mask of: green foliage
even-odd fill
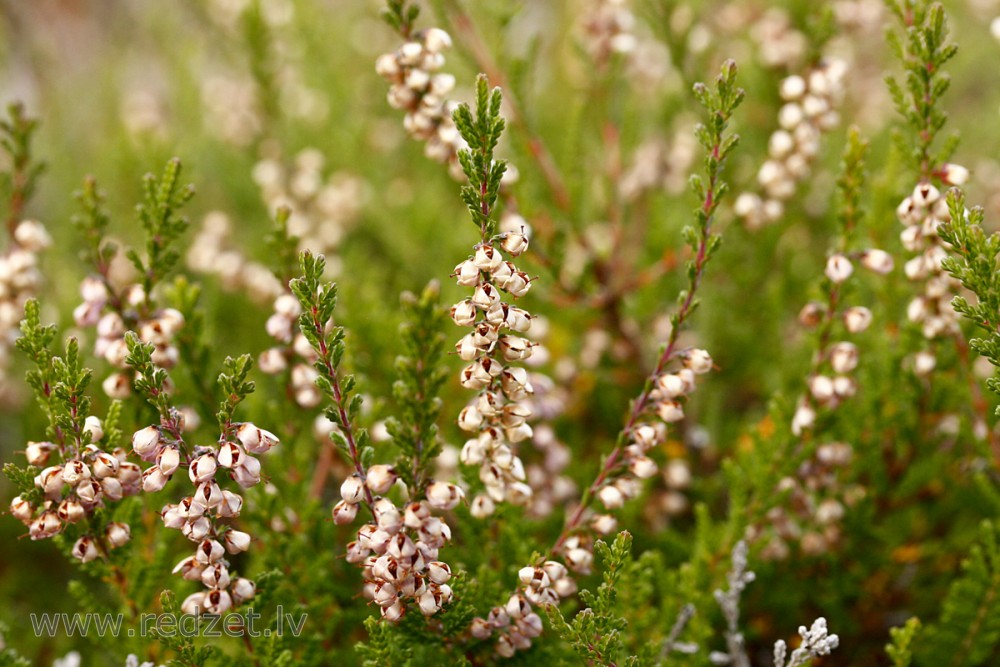
[[[413,25],[420,12],[420,8],[417,4],[408,2],[407,0],[387,0],[386,7],[381,14],[382,18],[395,30],[405,37],[409,37],[412,31]]]
[[[102,276],[106,276],[111,262],[118,250],[117,244],[106,240],[110,218],[104,206],[106,195],[99,188],[94,177],[86,177],[83,188],[74,194],[81,211],[73,216],[73,223],[83,234],[87,247],[82,253],[85,259],[91,263]]]
[[[505,127],[505,122],[501,115],[502,93],[498,87],[490,91],[486,75],[480,73],[476,83],[476,105],[475,116],[467,104],[460,105],[453,114],[454,123],[469,147],[459,151],[458,158],[468,182],[461,190],[461,196],[471,214],[474,223],[481,230],[481,237],[484,242],[496,232],[495,206],[502,179],[507,168],[506,161],[494,160],[494,151]]]
[[[135,388],[158,412],[163,423],[167,424],[174,420],[172,413],[171,400],[168,385],[168,375],[167,371],[155,365],[152,360],[152,355],[155,349],[154,344],[143,342],[134,332],[128,331],[125,335],[125,340],[128,348],[127,365],[136,372]]]
[[[606,664],[640,665],[639,656],[629,655],[623,634],[627,624],[616,604],[619,580],[631,561],[632,535],[626,531],[620,532],[611,545],[599,540],[595,542],[595,551],[603,566],[602,583],[595,593],[585,589],[580,592],[581,603],[586,606],[567,622],[558,607],[549,607],[549,617],[553,626],[564,640],[570,643],[581,659]]]
[[[15,227],[20,222],[24,207],[34,192],[38,177],[44,170],[44,163],[34,161],[32,153],[32,139],[38,128],[37,121],[27,116],[22,105],[18,103],[13,103],[7,106],[7,118],[0,120],[0,144],[7,156],[5,169],[0,170],[0,194],[7,204],[6,226],[9,233],[13,233]]]
[[[274,228],[265,240],[265,245],[273,272],[281,281],[286,286],[298,271],[298,250],[299,238],[290,233],[288,227],[288,221],[293,211],[288,206],[279,206],[274,215]]]
[[[217,654],[217,647],[209,643],[200,648],[196,647],[194,639],[180,632],[164,628],[154,628],[153,633],[159,643],[166,649],[174,652],[177,657],[167,662],[169,667],[201,667]],[[173,592],[164,590],[159,599],[163,614],[176,619],[181,618],[182,612]]]
[[[984,212],[981,207],[965,208],[965,195],[956,187],[947,193],[951,220],[940,229],[939,233],[942,239],[951,244],[954,255],[945,259],[942,264],[945,270],[977,298],[974,306],[962,295],[954,297],[952,304],[955,310],[989,335],[970,340],[970,349],[989,360],[994,368],[994,375],[987,380],[987,386],[995,393],[1000,394],[1000,272],[997,267],[1000,256],[1000,233],[987,234],[983,228]]]
[[[340,376],[338,370],[345,352],[343,327],[333,326],[328,329],[337,303],[337,284],[323,282],[325,260],[321,255],[315,256],[307,251],[299,257],[302,275],[288,283],[292,292],[298,299],[303,311],[299,319],[299,328],[319,358],[313,363],[319,374],[316,384],[332,404],[325,412],[326,417],[340,428],[332,435],[336,445],[363,480],[365,470],[372,462],[374,453],[367,430],[356,426],[363,401],[363,397],[355,392],[355,379],[352,375]]]
[[[148,301],[153,288],[176,264],[180,257],[178,250],[173,246],[188,226],[188,219],[178,212],[194,195],[193,185],[182,186],[180,182],[181,162],[177,157],[167,163],[160,178],[148,173],[143,180],[143,202],[136,207],[137,220],[146,233],[145,258],[133,249],[126,254],[142,277],[142,284]]]
[[[425,287],[419,296],[404,292],[401,303],[407,319],[400,328],[400,339],[404,353],[397,357],[395,367],[398,378],[393,385],[393,395],[398,409],[397,416],[390,417],[386,423],[386,429],[401,453],[396,469],[415,497],[419,497],[427,480],[427,468],[442,450],[437,425],[443,405],[439,395],[448,375],[447,368],[443,366],[446,338],[442,331],[447,315],[440,303],[440,285],[434,282]]]
[[[218,377],[218,382],[223,392],[224,398],[217,414],[217,418],[221,432],[225,435],[229,435],[233,428],[233,415],[237,406],[255,390],[255,383],[246,379],[253,363],[250,355],[244,354],[237,358],[227,357],[224,362],[224,369]]]
[[[886,646],[886,652],[894,667],[910,667],[913,657],[912,646],[919,636],[922,629],[919,619],[912,617],[904,625],[890,630],[891,643]]]
[[[951,584],[947,597],[943,601],[940,621],[928,626],[923,632],[923,639],[913,650],[917,665],[924,667],[954,667],[992,664],[1000,639],[1000,546],[995,525],[985,521],[980,530],[979,543],[973,546],[967,560],[963,563],[961,576]]]
[[[932,154],[932,145],[947,121],[947,115],[939,102],[950,86],[952,80],[942,67],[957,54],[957,45],[948,41],[948,24],[943,5],[925,0],[894,0],[887,4],[901,23],[903,30],[903,38],[892,32],[887,33],[888,40],[905,69],[905,85],[892,77],[885,79],[898,113],[906,120],[911,134],[906,138],[900,137],[901,152],[908,155],[924,178],[930,177],[932,169],[946,162],[955,147],[954,142],[948,142],[936,155]]]

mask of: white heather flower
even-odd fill
[[[337,525],[344,525],[353,522],[356,517],[358,509],[358,503],[350,503],[343,499],[332,508],[332,517]]]
[[[91,442],[98,442],[103,438],[104,432],[101,420],[95,416],[91,415],[86,418],[83,427],[83,432],[90,433],[91,437]]]
[[[455,485],[447,482],[435,481],[428,485],[426,492],[427,501],[430,506],[436,509],[445,510],[450,510],[457,506],[464,496],[462,489]]]
[[[697,374],[704,374],[710,372],[713,366],[713,361],[709,353],[703,349],[694,348],[686,352],[683,359],[685,367]]]
[[[879,274],[885,275],[891,272],[894,267],[894,261],[892,255],[885,251],[880,249],[870,249],[864,251],[861,256],[861,263],[867,269]]]
[[[833,282],[838,284],[843,282],[849,278],[853,272],[853,267],[850,261],[843,255],[839,254],[835,254],[828,259],[825,271],[826,276]]]
[[[370,467],[366,475],[366,483],[368,487],[374,494],[381,495],[387,493],[395,483],[399,477],[391,466],[384,464],[377,464]],[[343,499],[347,500],[346,495]]]
[[[226,531],[223,537],[227,551],[233,554],[248,550],[251,540],[251,536],[247,533],[233,529]]]
[[[132,438],[132,446],[137,455],[145,459],[155,452],[160,442],[160,431],[154,426],[148,426],[136,432]]]
[[[95,559],[100,555],[96,545],[92,537],[86,535],[79,538],[75,543],[72,549],[73,556],[84,562],[89,562]]]
[[[942,180],[950,185],[961,186],[966,184],[970,178],[970,173],[968,169],[960,165],[950,163],[946,163],[942,168]]]
[[[814,409],[805,403],[799,405],[794,414],[791,427],[794,436],[800,436],[804,431],[812,428],[815,423],[816,417],[816,413]]]
[[[872,313],[867,307],[857,306],[846,309],[843,314],[843,319],[846,329],[852,333],[858,333],[862,332],[868,328],[872,321]]]
[[[260,454],[265,453],[280,442],[276,435],[249,422],[245,422],[240,425],[237,430],[237,438],[249,454]]]
[[[194,459],[191,463],[189,469],[189,476],[193,484],[198,484],[213,479],[217,468],[216,456],[212,453],[208,453]]]
[[[857,346],[848,342],[839,342],[830,347],[829,355],[831,366],[836,373],[841,374],[848,373],[854,370],[858,363],[858,359],[859,355]]]
[[[130,540],[130,528],[128,524],[117,522],[112,522],[106,527],[105,532],[108,543],[113,549],[124,545]]]
[[[156,464],[162,474],[169,477],[174,474],[180,464],[180,453],[178,448],[173,446],[168,446],[160,450],[156,457]]]
[[[607,509],[618,509],[624,505],[625,498],[621,491],[616,486],[608,485],[601,488],[598,492],[598,498]]]
[[[919,376],[925,376],[930,374],[936,366],[936,358],[933,352],[925,350],[917,353],[914,358],[914,373]]]
[[[473,517],[481,519],[491,515],[495,510],[495,505],[492,499],[486,495],[481,494],[474,497],[470,505],[470,512]]]
[[[340,489],[341,496],[344,501],[354,504],[359,503],[364,499],[364,484],[357,475],[352,475],[344,480]]]

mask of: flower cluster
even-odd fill
[[[316,408],[322,400],[322,395],[315,383],[319,372],[312,366],[317,358],[315,351],[302,333],[298,331],[297,324],[301,311],[300,303],[292,294],[287,292],[277,297],[274,302],[274,312],[268,319],[265,326],[268,334],[280,344],[263,351],[259,357],[258,364],[261,371],[271,375],[277,375],[290,370],[288,379],[290,392],[297,404],[304,409]]]
[[[404,127],[412,138],[425,142],[425,155],[435,161],[448,164],[451,175],[458,180],[462,180],[462,170],[456,154],[465,145],[452,119],[452,104],[445,98],[455,87],[454,75],[439,72],[445,61],[443,51],[451,46],[452,40],[446,31],[436,28],[429,28],[416,33],[394,52],[381,55],[376,62],[376,72],[391,84],[387,100],[393,108],[405,110]]]
[[[635,16],[629,8],[627,0],[597,0],[583,16],[582,28],[584,35],[584,44],[591,58],[598,63],[606,63],[613,54],[628,54],[633,52],[637,45],[637,37],[632,33],[635,23]]]
[[[232,223],[227,215],[218,211],[211,211],[203,219],[202,227],[195,236],[187,252],[186,259],[188,267],[197,272],[217,276],[226,290],[246,292],[254,301],[266,301],[276,298],[282,291],[282,285],[269,268],[262,263],[251,260],[238,250],[230,247],[232,235]]]
[[[521,588],[512,595],[504,606],[494,607],[485,618],[479,617],[474,618],[470,627],[470,634],[477,639],[487,639],[497,634],[496,651],[502,657],[511,658],[517,650],[526,650],[532,646],[531,640],[542,634],[543,626],[541,618],[533,609],[532,605],[543,606],[557,605],[560,599],[576,593],[577,587],[575,581],[568,575],[566,567],[557,561],[550,560],[535,566],[526,566],[518,572]]]
[[[840,341],[828,345],[818,350],[813,369],[807,380],[807,392],[799,402],[791,424],[793,435],[800,436],[815,425],[818,407],[833,409],[856,393],[857,385],[851,374],[858,365],[859,351],[856,345],[848,341]],[[839,317],[845,331],[850,334],[857,334],[867,329],[872,321],[872,313],[867,307],[853,306],[838,310],[840,286],[853,275],[853,261],[846,254],[836,253],[828,258],[824,272],[829,282],[829,303],[810,302],[800,311],[799,320],[804,326],[831,328]],[[891,255],[880,249],[868,249],[856,254],[862,266],[878,274],[885,275],[895,267]]]
[[[765,560],[785,560],[791,555],[790,545],[797,544],[803,554],[815,556],[830,551],[841,539],[840,523],[848,509],[864,496],[864,488],[855,485],[845,488],[839,478],[839,471],[847,468],[853,458],[853,446],[844,442],[827,442],[818,447],[813,457],[801,464],[794,475],[783,478],[778,485],[778,492],[787,495],[787,502],[782,506],[775,506],[768,511],[767,520],[770,536],[760,553]],[[756,540],[760,533],[759,527],[751,527],[747,532],[747,539]]]
[[[239,516],[244,501],[237,492],[222,488],[216,478],[220,468],[226,469],[240,488],[248,488],[260,483],[260,461],[254,455],[264,454],[280,441],[275,435],[250,423],[234,424],[232,432],[223,436],[217,446],[190,446],[183,440],[176,422],[163,426],[148,426],[134,433],[132,440],[133,450],[143,460],[156,462],[142,473],[142,489],[149,493],[159,492],[180,468],[187,467],[190,480],[194,488],[192,495],[182,498],[178,504],[166,504],[160,513],[164,526],[181,531],[187,539],[197,544],[194,553],[177,564],[173,571],[187,580],[201,581],[207,589],[190,595],[181,605],[185,613],[223,613],[255,595],[254,582],[244,578],[231,578],[226,553],[235,554],[248,550],[251,536],[228,525],[226,521]]]
[[[439,559],[439,551],[451,540],[451,529],[445,521],[433,515],[432,510],[452,510],[464,497],[462,490],[449,482],[433,481],[427,485],[425,499],[408,503],[402,508],[396,506],[390,499],[380,496],[391,489],[399,478],[391,466],[380,464],[368,468],[363,481],[358,473],[345,479],[340,490],[342,499],[333,508],[332,515],[337,524],[347,524],[354,521],[361,503],[368,503],[375,521],[365,524],[358,532],[358,539],[347,545],[347,561],[363,566],[366,583],[364,593],[379,606],[382,617],[391,622],[400,620],[411,604],[415,604],[424,616],[434,615],[452,599],[453,592],[448,583],[452,575],[450,566]]]
[[[779,111],[780,128],[771,135],[768,146],[769,159],[763,163],[756,177],[763,190],[763,196],[748,191],[740,195],[733,206],[736,213],[750,229],[780,219],[784,212],[784,203],[795,194],[797,184],[809,176],[811,165],[819,151],[821,134],[834,128],[840,122],[836,108],[843,94],[843,80],[847,70],[846,63],[840,60],[831,60],[815,67],[805,76],[792,75],[783,80],[779,91],[785,103]]]
[[[135,330],[143,342],[153,345],[152,361],[158,367],[168,369],[174,367],[179,359],[179,352],[173,341],[186,322],[183,314],[176,309],[166,308],[149,313],[150,303],[147,294],[142,285],[135,283],[116,294],[106,281],[96,276],[89,276],[82,281],[80,290],[83,301],[74,311],[76,325],[83,327],[96,327],[94,353],[117,369],[103,381],[102,387],[108,396],[119,399],[129,396],[132,391],[132,377],[127,368],[128,347],[125,338],[126,331]]]
[[[326,159],[318,149],[308,148],[296,154],[293,163],[287,166],[276,156],[265,157],[254,166],[252,175],[260,190],[263,201],[270,212],[286,206],[290,210],[286,233],[298,239],[298,250],[324,254],[327,259],[327,272],[335,277],[339,272],[339,259],[335,254],[346,234],[358,219],[366,199],[366,183],[360,178],[346,171],[337,171],[325,177]]]
[[[6,387],[6,370],[9,366],[19,325],[27,300],[36,294],[42,278],[37,266],[39,253],[51,245],[52,239],[43,225],[39,222],[32,220],[22,220],[13,229],[9,245],[0,256],[0,390]]]
[[[904,270],[908,279],[921,285],[923,292],[911,301],[907,309],[907,316],[910,321],[920,326],[923,336],[929,340],[956,333],[958,329],[958,316],[950,304],[959,283],[942,268],[942,260],[948,255],[946,245],[938,235],[938,227],[951,219],[946,200],[935,186],[922,182],[898,206],[897,215],[904,228],[900,236],[904,248],[914,256],[905,263]],[[914,361],[914,373],[927,376],[934,368],[937,362],[933,352],[926,350],[918,353]],[[966,183],[969,174],[966,169],[957,165],[946,165],[942,171],[945,182],[959,185]]]
[[[609,480],[597,489],[596,494],[598,499],[607,510],[614,510],[623,506],[626,501],[635,497],[641,490],[641,481],[657,474],[658,466],[649,456],[650,452],[665,439],[666,431],[663,425],[679,422],[684,418],[683,403],[696,388],[696,376],[708,373],[713,367],[712,357],[705,349],[692,348],[679,353],[681,367],[677,370],[660,373],[656,378],[648,395],[648,408],[662,423],[639,422],[627,431],[627,445],[623,448],[621,457],[624,468],[619,475],[610,475]]]
[[[141,470],[135,463],[127,461],[125,449],[115,448],[110,454],[96,445],[104,438],[103,425],[96,416],[88,416],[82,429],[90,434],[90,443],[80,449],[73,447],[68,449],[51,442],[28,442],[25,453],[29,465],[42,468],[33,481],[43,500],[39,506],[20,496],[13,498],[10,507],[11,514],[28,526],[30,539],[35,540],[50,538],[62,531],[66,525],[87,522],[97,509],[139,491]],[[104,527],[100,535],[83,535],[73,544],[72,555],[84,562],[88,562],[114,548],[124,545],[130,539],[130,527],[125,523],[113,522]],[[63,462],[54,465],[46,466],[55,451]],[[88,530],[97,528],[88,523]]]
[[[531,325],[531,315],[526,311],[503,300],[501,291],[515,299],[524,296],[530,289],[531,279],[511,262],[504,260],[504,252],[514,259],[527,249],[528,239],[522,232],[507,232],[477,246],[474,256],[457,265],[454,275],[459,285],[475,288],[472,297],[452,306],[451,317],[457,325],[472,329],[455,344],[458,354],[463,361],[470,362],[460,373],[460,383],[467,389],[479,392],[476,399],[466,406],[459,415],[458,424],[461,430],[478,435],[465,443],[460,456],[463,464],[480,467],[479,476],[488,493],[477,495],[472,502],[472,515],[482,518],[492,513],[497,502],[527,503],[531,497],[531,487],[527,485],[524,465],[511,446],[532,437],[534,431],[527,421],[533,415],[525,400],[534,391],[525,367],[510,365],[530,357],[534,343],[516,334],[526,333]]]

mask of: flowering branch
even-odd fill
[[[552,552],[558,552],[572,533],[577,529],[589,504],[608,479],[621,465],[620,459],[629,439],[634,437],[640,419],[657,398],[663,396],[656,384],[667,366],[676,356],[676,345],[681,329],[698,305],[696,294],[706,265],[719,246],[722,237],[712,232],[712,223],[720,201],[729,188],[720,178],[726,159],[739,141],[738,135],[726,135],[725,131],[733,113],[743,99],[744,91],[735,85],[737,70],[734,61],[727,61],[716,81],[716,89],[714,93],[701,82],[694,87],[695,95],[708,112],[708,125],[698,125],[696,132],[698,140],[706,150],[705,165],[707,183],[698,176],[693,177],[692,186],[701,204],[695,211],[697,229],[689,227],[684,230],[685,239],[694,252],[694,258],[687,263],[688,287],[678,295],[678,310],[671,318],[671,331],[653,372],[648,378],[641,393],[633,402],[625,425],[620,432],[614,449],[605,459],[599,474],[586,491],[553,547]],[[673,422],[673,408],[680,409],[674,403],[668,411]]]
[[[289,286],[302,308],[298,326],[318,356],[314,366],[319,373],[315,383],[333,404],[325,413],[328,419],[339,427],[339,432],[333,432],[332,440],[344,454],[354,469],[359,491],[353,502],[363,500],[372,510],[374,499],[367,483],[367,469],[375,453],[370,445],[367,430],[354,426],[363,401],[360,395],[352,395],[355,382],[352,376],[340,377],[338,371],[345,350],[343,329],[336,326],[327,331],[336,305],[337,293],[335,283],[322,283],[326,260],[307,251],[299,257],[303,276],[290,281]]]

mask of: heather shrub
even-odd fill
[[[2,236],[0,262],[0,491],[9,510],[0,523],[0,665],[305,665],[581,664],[594,665],[995,665],[1000,658],[1000,476],[1000,277],[1000,163],[995,159],[1000,7],[988,0],[943,5],[922,0],[806,2],[620,0],[526,3],[209,0],[205,2],[103,4],[13,3],[3,7]]]

